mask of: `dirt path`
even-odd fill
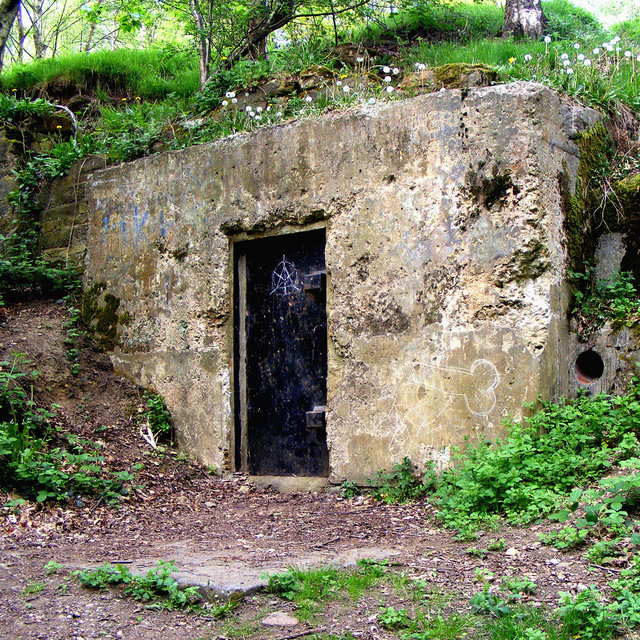
[[[135,483],[141,486],[115,508],[94,501],[33,505],[2,513],[0,564],[0,638],[57,639],[120,638],[139,640],[250,637],[280,638],[319,625],[338,635],[350,630],[356,638],[382,638],[392,635],[375,620],[381,604],[402,603],[401,596],[387,586],[347,606],[331,606],[315,618],[292,629],[262,627],[259,621],[271,611],[295,612],[293,606],[265,593],[246,598],[229,619],[218,620],[187,613],[151,611],[115,589],[103,592],[83,590],[68,574],[71,568],[109,562],[153,564],[157,560],[173,560],[178,569],[193,570],[215,564],[252,572],[312,564],[330,564],[350,551],[361,555],[386,553],[391,558],[393,571],[425,582],[435,593],[450,594],[462,609],[468,606],[468,597],[482,588],[477,569],[495,574],[495,583],[508,576],[529,576],[539,587],[530,600],[555,605],[559,591],[575,592],[590,584],[605,587],[614,573],[591,567],[577,554],[562,554],[537,542],[537,528],[483,532],[476,543],[460,543],[434,525],[430,505],[389,506],[377,504],[367,497],[344,499],[337,493],[311,494],[282,494],[253,487],[242,475],[221,479],[185,461],[174,450],[159,456],[140,438],[134,419],[140,399],[137,388],[112,374],[108,359],[85,342],[81,345],[80,374],[73,377],[65,352],[63,324],[68,317],[61,304],[39,302],[7,308],[0,332],[0,353],[6,362],[14,351],[25,353],[40,372],[36,400],[45,406],[60,404],[57,420],[67,430],[103,443],[106,458],[115,468],[126,469],[141,463]],[[478,558],[465,551],[471,546],[485,549],[491,539],[504,538],[504,550]],[[47,576],[45,565],[52,560],[64,567]]]

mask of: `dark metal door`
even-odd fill
[[[236,312],[237,371],[236,398],[242,395],[236,442],[237,461],[252,474],[320,476],[328,474],[328,457],[324,416],[326,399],[327,345],[326,316],[326,276],[324,256],[325,233],[322,229],[245,242],[238,246],[236,263],[237,297]]]

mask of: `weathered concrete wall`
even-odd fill
[[[504,417],[521,415],[522,402],[568,391],[567,303],[561,183],[574,185],[579,151],[569,136],[594,118],[592,112],[563,106],[555,92],[534,83],[519,83],[467,91],[450,91],[328,115],[324,118],[301,121],[154,157],[96,173],[89,187],[89,250],[86,264],[87,310],[109,340],[116,368],[162,393],[174,417],[182,446],[207,464],[229,468],[233,426],[232,240],[279,229],[292,231],[323,220],[327,229],[329,367],[327,429],[332,480],[362,480],[407,455],[417,462],[432,459],[447,463],[451,446],[463,444],[465,438],[492,438],[502,433]]]

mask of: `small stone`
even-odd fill
[[[249,493],[250,489],[251,488],[247,485],[243,485],[239,488],[239,492],[244,494]]]
[[[262,625],[267,626],[273,626],[290,627],[295,626],[300,623],[297,618],[291,616],[284,612],[274,612],[262,620]]]
[[[582,583],[578,583],[576,587],[576,589],[578,592],[582,592],[588,589],[588,586]]]
[[[204,504],[205,507],[209,508],[213,508],[215,505],[215,503],[210,501],[206,501]]]
[[[515,548],[511,547],[505,551],[505,555],[510,556],[518,556],[520,552]]]

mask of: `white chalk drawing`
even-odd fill
[[[393,424],[390,441],[391,450],[396,454],[405,455],[419,447],[421,443],[428,443],[433,440],[434,434],[442,429],[442,424],[439,419],[449,410],[456,399],[462,397],[467,410],[474,416],[481,417],[488,415],[494,409],[496,402],[495,390],[499,383],[500,377],[494,364],[486,359],[479,359],[474,361],[468,369],[423,363],[420,366],[438,375],[426,375],[423,380],[417,383],[403,385],[398,388],[392,400],[388,423]]]
[[[292,263],[287,261],[284,254],[282,260],[277,265],[272,273],[270,295],[278,294],[284,296],[291,294],[293,292],[299,292],[301,289],[300,281],[298,277],[297,271]]]

